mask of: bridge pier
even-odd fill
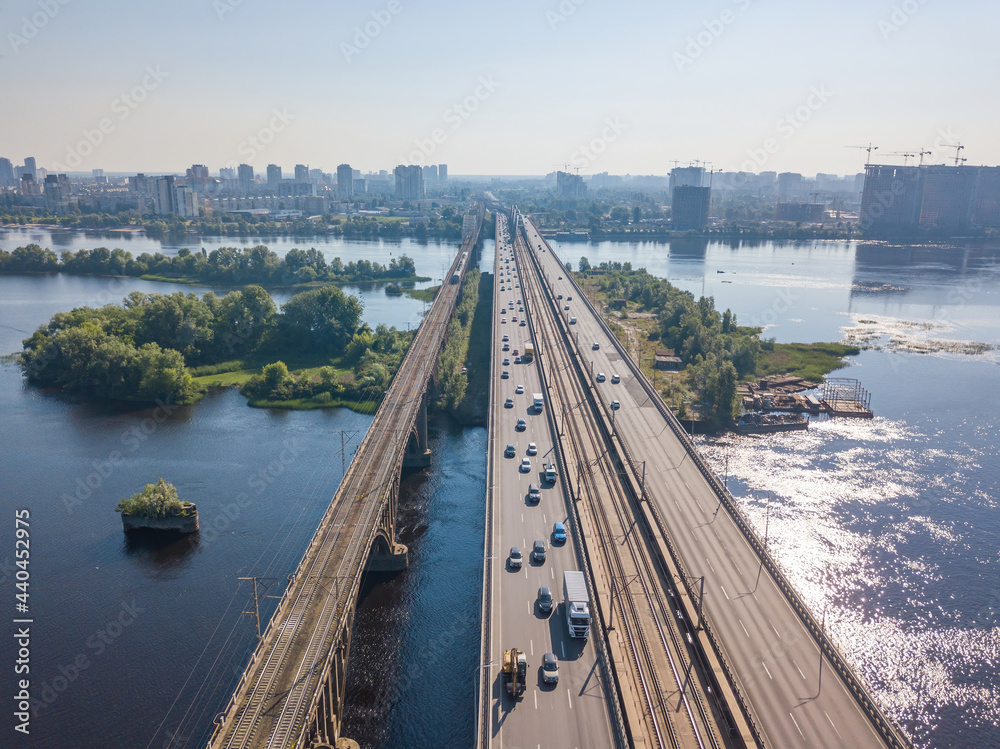
[[[421,469],[431,466],[431,452],[429,448],[428,429],[428,394],[426,388],[421,397],[421,403],[417,416],[414,431],[410,434],[401,466],[405,469]]]

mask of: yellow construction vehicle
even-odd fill
[[[516,699],[526,690],[526,683],[527,665],[525,653],[513,648],[503,652],[502,670],[503,678],[507,692]]]

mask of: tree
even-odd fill
[[[143,490],[120,501],[114,510],[133,516],[154,519],[163,518],[182,514],[184,507],[178,496],[176,488],[161,477],[156,484],[146,484]]]
[[[579,263],[579,270],[581,273],[588,272],[591,268],[589,261],[586,257],[581,257]]]
[[[629,219],[629,213],[628,209],[622,206],[615,206],[610,213],[611,220],[620,223],[627,223]]]
[[[642,210],[639,206],[635,206],[632,211],[633,215],[633,219],[634,223],[639,223],[642,217]]]

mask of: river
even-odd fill
[[[924,747],[998,746],[1000,520],[996,512],[1000,481],[996,450],[1000,380],[997,351],[971,355],[961,341],[1000,345],[1000,269],[996,250],[865,247],[847,243],[607,243],[555,247],[568,259],[629,261],[736,312],[741,323],[761,323],[778,341],[835,341],[856,329],[882,346],[852,358],[838,375],[859,378],[872,395],[873,421],[816,421],[807,433],[759,438],[701,438],[702,446],[759,528],[766,527],[772,550],[892,716]],[[83,404],[24,386],[16,366],[0,364],[0,507],[11,523],[15,507],[31,509],[32,678],[37,697],[50,699],[33,721],[29,746],[197,746],[229,695],[255,639],[251,584],[237,578],[258,576],[262,619],[270,615],[286,575],[293,570],[342,474],[341,436],[349,457],[371,419],[345,410],[290,412],[249,409],[235,391],[214,392],[195,406],[165,410]],[[411,547],[410,570],[384,584],[371,580],[359,607],[349,677],[347,732],[371,746],[467,745],[472,739],[482,544],[485,431],[438,420],[432,426],[433,468],[403,482],[400,535]],[[130,279],[0,276],[0,353],[17,351],[23,338],[57,311],[118,300],[130,291],[206,290]],[[199,505],[203,528],[196,543],[161,544],[125,540],[113,504],[161,475]],[[177,251],[142,237],[115,238],[0,231],[0,246],[9,250],[30,240],[57,249],[105,246],[141,251]],[[404,244],[329,242],[330,255],[388,262],[388,252],[406,251],[430,277],[453,246]],[[419,322],[422,304],[362,291],[368,324]],[[3,590],[13,592],[13,542],[0,549]],[[284,247],[320,247],[321,241],[291,240]],[[255,244],[224,238],[194,246]],[[3,664],[14,662],[9,638],[4,638]],[[3,712],[0,730],[9,736],[10,711]],[[5,681],[2,695],[12,697],[13,681]]]

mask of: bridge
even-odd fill
[[[498,284],[506,279],[507,294],[528,318],[528,331],[494,320],[494,344],[504,332],[513,340],[532,339],[537,356],[531,365],[496,366],[491,411],[478,746],[713,746],[908,747],[907,740],[884,715],[810,610],[804,605],[732,497],[703,460],[690,438],[531,222],[513,210],[507,237],[498,234]],[[533,567],[525,573],[532,585],[504,566],[508,547],[540,536],[541,518],[565,520],[575,547],[552,554],[553,562],[586,571],[593,621],[590,642],[568,653],[559,670],[569,669],[568,699],[556,700],[540,678],[518,702],[502,691],[498,662],[501,651],[512,647],[535,652],[561,652],[566,641],[559,619],[540,628],[533,595],[545,575]],[[525,417],[527,435],[559,465],[559,483],[535,506],[525,506],[523,480],[503,465],[502,449],[512,439],[518,461],[524,448],[499,402],[511,393],[516,417],[523,415],[515,384],[535,379],[544,394],[546,417]],[[573,704],[600,695],[606,704],[576,711]],[[593,678],[579,680],[581,660]],[[561,589],[554,584],[552,595],[559,602]]]
[[[439,352],[481,229],[484,212],[481,206],[431,307],[420,326],[370,426],[285,591],[225,711],[217,717],[209,748],[315,748],[351,745],[340,736],[352,623],[363,573],[367,570],[387,571],[405,568],[407,548],[396,541],[395,523],[401,470],[407,465],[420,466],[429,463],[426,416],[428,385],[434,375]]]

